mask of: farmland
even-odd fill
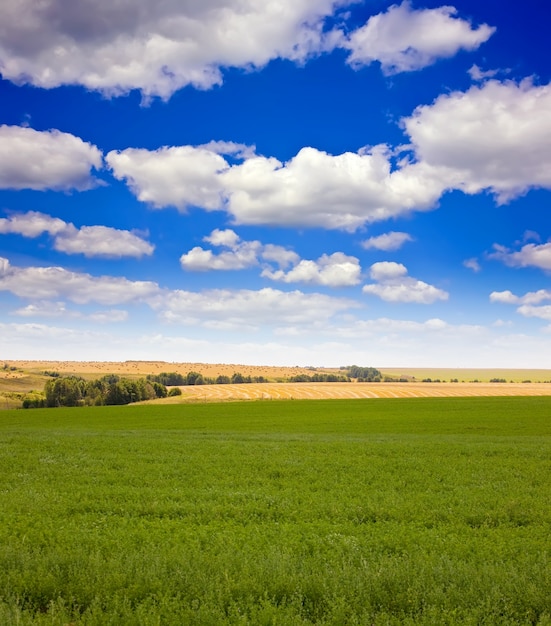
[[[89,362],[55,361],[7,361],[0,370],[0,409],[20,408],[26,393],[41,392],[52,374],[64,376],[77,376],[89,381],[111,374],[137,379],[150,375],[157,376],[163,372],[174,372],[184,375],[194,371],[211,380],[219,376],[229,377],[238,372],[252,379],[262,377],[266,382],[258,383],[186,386],[182,388],[183,395],[156,402],[165,404],[254,400],[300,399],[348,399],[387,398],[551,395],[551,370],[459,369],[432,369],[398,368],[382,370],[383,376],[408,382],[355,383],[305,383],[285,382],[302,374],[308,378],[314,374],[342,374],[344,370],[337,368],[254,366],[225,364],[171,363],[157,361]]]
[[[551,397],[482,397],[211,403],[2,411],[0,422],[0,623],[9,625],[260,624],[551,624],[551,418]]]

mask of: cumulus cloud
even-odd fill
[[[86,273],[73,272],[60,267],[31,267],[23,268],[10,265],[7,259],[0,259],[0,291],[8,291],[20,297],[36,300],[51,300],[64,298],[78,304],[85,304],[93,302],[108,306],[132,302],[140,302],[159,293],[159,287],[156,283],[148,281],[131,281],[123,277],[102,276],[96,277]]]
[[[495,291],[490,294],[490,301],[495,302],[509,304],[515,304],[536,305],[551,299],[551,290],[543,289],[533,292],[529,292],[522,296],[518,296],[514,294],[509,290],[499,292]]]
[[[120,151],[112,151],[107,154],[106,161],[117,179],[126,181],[130,188],[140,201],[148,203],[155,208],[173,206],[184,212],[189,206],[198,206],[207,210],[223,209],[224,189],[219,174],[229,168],[228,162],[216,151],[202,147],[184,146],[166,147],[153,151],[131,148]]]
[[[520,268],[529,267],[535,267],[547,271],[551,270],[551,242],[539,245],[531,243],[524,245],[520,250],[514,251],[509,249],[504,246],[497,244],[493,246],[494,252],[488,254],[488,258],[498,260],[510,267],[516,267]]]
[[[440,179],[442,189],[459,189],[470,195],[487,189],[496,196],[499,203],[503,203],[536,187],[551,188],[551,154],[549,147],[551,140],[551,85],[536,86],[529,79],[518,84],[512,81],[501,82],[490,80],[465,92],[456,92],[439,96],[433,104],[416,107],[412,116],[401,121],[411,140],[417,160],[431,170],[433,176]]]
[[[112,95],[123,94],[137,88],[146,96],[168,97],[176,90],[186,85],[207,89],[222,82],[222,67],[260,68],[274,58],[284,58],[299,62],[337,45],[338,34],[325,31],[324,22],[344,0],[278,0],[274,2],[257,2],[253,0],[209,0],[205,2],[155,2],[151,0],[87,0],[75,3],[64,0],[51,0],[46,4],[28,0],[9,0],[0,4],[0,70],[5,78],[18,83],[27,83],[46,88],[67,84],[77,84]]]
[[[256,154],[253,147],[215,141],[199,146],[163,147],[153,151],[133,148],[110,152],[106,159],[116,179],[125,180],[137,198],[155,208],[175,207],[182,211],[192,206],[228,212],[235,224],[271,225],[336,229],[353,231],[366,224],[386,220],[412,212],[433,210],[444,191],[456,189],[472,195],[487,189],[496,196],[498,203],[504,203],[536,187],[551,188],[551,154],[548,147],[551,143],[551,85],[537,86],[528,80],[521,82],[489,80],[466,91],[441,95],[431,104],[417,107],[411,116],[401,122],[410,143],[394,151],[382,144],[336,155],[306,146],[288,161]],[[368,247],[395,246],[405,236],[388,233],[389,237],[368,240]]]
[[[551,322],[551,305],[539,306],[525,305],[520,306],[517,310],[518,313],[526,317],[534,317],[546,320]]]
[[[525,317],[542,319],[547,321],[551,321],[551,304],[546,304],[542,305],[541,303],[551,300],[551,290],[546,289],[542,289],[534,292],[528,292],[521,296],[515,295],[509,290],[498,292],[492,292],[489,298],[491,302],[505,304],[518,305],[516,312]]]
[[[203,239],[214,246],[229,248],[217,254],[210,250],[197,246],[180,257],[180,262],[184,270],[193,271],[222,270],[241,270],[262,264],[264,268],[260,276],[276,281],[291,283],[297,282],[335,287],[355,285],[360,281],[361,268],[358,259],[339,252],[330,255],[324,254],[317,261],[309,260],[301,260],[298,254],[286,248],[272,244],[265,245],[258,241],[242,241],[232,229],[221,230],[217,229]],[[288,271],[284,271],[288,266],[293,266]],[[274,263],[279,267],[274,268]]]
[[[266,269],[262,272],[262,276],[278,281],[289,283],[299,282],[309,284],[328,286],[333,287],[352,286],[360,283],[361,268],[357,258],[338,252],[331,255],[324,254],[317,261],[309,260],[301,260],[289,271],[278,270],[274,271]]]
[[[72,224],[39,212],[31,211],[21,214],[13,214],[6,218],[0,218],[0,234],[19,234],[26,237],[34,238],[44,233],[54,236],[54,249],[69,254],[82,254],[88,257],[105,257],[109,258],[132,257],[139,257],[153,254],[154,246],[140,237],[128,231],[116,229],[104,226],[84,226],[78,229]]]
[[[371,17],[365,25],[352,33],[345,47],[352,50],[347,62],[355,67],[368,65],[376,61],[380,62],[383,72],[387,75],[420,69],[434,63],[437,59],[451,57],[461,50],[473,50],[489,39],[495,29],[485,24],[474,29],[468,21],[458,18],[456,8],[449,6],[444,6],[433,9],[412,10],[410,3],[406,1],[399,5],[393,5],[385,12]]]
[[[180,257],[180,262],[184,270],[195,271],[220,270],[241,270],[258,264],[257,254],[258,250],[255,246],[241,245],[237,249],[223,252],[219,254],[214,254],[211,250],[207,250],[197,246]]]
[[[241,158],[241,162],[231,164],[220,154],[204,147],[182,146],[161,148],[157,150],[131,149],[108,153],[106,160],[118,180],[125,180],[138,199],[157,208],[172,206],[184,211],[191,206],[199,206],[206,210],[226,210],[237,224],[272,224],[354,230],[366,222],[379,221],[414,210],[426,210],[432,208],[442,192],[441,180],[422,164],[405,164],[399,169],[393,169],[391,154],[386,146],[381,145],[354,153],[334,155],[309,147],[301,149],[295,157],[284,163],[274,158],[256,155]]]
[[[405,242],[413,241],[413,237],[407,233],[391,231],[392,232],[385,233],[378,236],[371,237],[363,242],[362,243],[362,247],[367,250],[374,249],[384,251],[394,251],[399,249]]]
[[[60,219],[35,211],[30,211],[26,213],[13,214],[6,218],[0,218],[0,234],[18,234],[30,238],[35,238],[44,233],[55,236],[64,231],[67,227],[67,223]]]
[[[230,229],[222,230],[216,229],[208,236],[204,237],[204,241],[214,246],[228,248],[230,249],[217,254],[207,249],[197,246],[180,257],[180,262],[183,269],[190,271],[229,270],[239,270],[248,268],[259,264],[258,256],[262,251],[263,245],[258,241],[241,241],[237,233]]]
[[[365,285],[362,290],[365,293],[377,296],[388,302],[400,302],[430,304],[438,300],[448,300],[448,293],[424,282],[408,276],[406,267],[402,264],[391,262],[379,262],[372,265],[370,269],[370,276],[376,283]]]
[[[25,127],[1,125],[0,130],[0,188],[19,190],[23,189],[42,190],[68,190],[72,189],[83,190],[93,187],[95,182],[91,174],[92,169],[102,168],[102,154],[97,147],[73,135],[56,130],[40,131]]]

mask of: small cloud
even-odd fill
[[[402,264],[391,262],[380,262],[372,265],[370,271],[370,275],[377,283],[365,285],[362,290],[365,293],[377,296],[386,302],[402,302],[409,303],[430,304],[438,300],[448,300],[449,293],[424,282],[408,276],[406,267]]]
[[[519,303],[521,299],[517,296],[513,294],[510,290],[499,292],[492,292],[489,297],[490,302],[496,303],[515,304]]]
[[[393,5],[385,12],[371,17],[365,25],[353,32],[343,46],[351,50],[347,62],[354,67],[362,67],[378,61],[384,74],[391,75],[403,72],[419,70],[434,63],[440,58],[448,58],[454,56],[460,49],[473,50],[488,40],[496,29],[485,24],[474,29],[469,22],[456,17],[457,11],[454,7],[446,6],[430,9],[413,9],[407,0],[400,5]]]
[[[547,271],[551,270],[551,242],[539,245],[532,243],[526,244],[519,250],[515,251],[499,244],[494,244],[493,247],[494,252],[487,254],[488,258],[500,261],[510,267],[522,268],[529,267],[535,267]]]
[[[296,282],[334,287],[352,286],[360,283],[361,268],[357,258],[348,256],[341,252],[337,252],[331,255],[324,254],[317,261],[309,260],[302,260],[286,273],[282,270],[274,271],[266,269],[262,272],[262,276],[277,281],[288,283]]]
[[[364,249],[375,249],[383,251],[393,251],[397,250],[405,243],[409,241],[413,241],[413,239],[408,233],[391,231],[391,232],[370,238],[361,243]]]
[[[501,72],[498,70],[488,70],[484,71],[477,65],[474,63],[468,71],[469,75],[474,82],[480,82],[493,77]]]
[[[481,267],[477,259],[475,258],[469,258],[471,259],[467,259],[463,262],[463,266],[477,273],[481,271]]]

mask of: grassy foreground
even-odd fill
[[[390,400],[256,402],[212,405],[108,407],[2,412],[0,422],[0,624],[78,625],[361,624],[551,624],[551,398],[458,398]]]

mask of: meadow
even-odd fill
[[[551,624],[551,397],[443,398],[250,402],[2,411],[0,422],[0,624],[13,625],[152,625],[461,624],[484,625]]]

